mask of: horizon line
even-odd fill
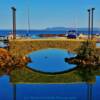
[[[56,28],[58,28],[58,30],[64,30],[68,28],[72,28],[72,29],[81,29],[82,28],[88,29],[88,27],[78,27],[76,28],[76,27],[47,27],[47,28],[33,28],[33,29],[30,29],[30,30],[52,30],[52,29],[57,30]],[[30,31],[27,28],[20,28],[15,30],[27,30],[27,31]],[[12,30],[12,28],[2,28],[2,29],[0,29],[0,30]],[[100,27],[94,27],[94,28],[100,29]],[[59,29],[59,28],[64,28],[64,29]],[[55,29],[54,28],[55,28]]]

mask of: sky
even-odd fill
[[[94,7],[96,9],[94,12],[94,26],[96,27],[100,27],[100,0],[0,0],[0,29],[12,29],[12,12],[11,8],[12,6],[16,7],[17,11],[16,10],[16,15],[17,29],[27,29],[28,27],[28,14],[30,17],[29,16],[30,22],[30,28],[33,29],[43,29],[49,27],[76,27],[74,28],[81,27],[87,27],[88,23],[88,14],[87,9]],[[29,15],[28,12],[28,8],[29,10]]]

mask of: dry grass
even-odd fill
[[[24,56],[34,51],[42,49],[52,48],[56,48],[68,50],[73,52],[73,51],[81,45],[79,44],[85,40],[70,39],[61,39],[57,38],[57,39],[52,38],[54,39],[48,38],[50,39],[27,39],[13,40],[10,41],[10,50],[11,54],[17,55],[21,55]]]

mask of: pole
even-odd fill
[[[90,27],[90,9],[88,9],[88,39],[91,39],[91,35],[90,30],[91,32]]]
[[[15,7],[11,7],[12,11],[13,21],[13,39],[16,39],[16,8]]]
[[[94,19],[93,21],[94,17],[94,12],[95,8],[92,8],[91,11],[92,11],[91,14],[91,30],[92,40],[93,38],[93,29]]]
[[[16,84],[13,84],[13,100],[16,100]]]
[[[27,17],[28,21],[27,19],[28,26],[27,35],[28,37],[30,33],[30,11],[29,0],[27,3]]]
[[[93,100],[93,84],[91,84],[87,83],[87,100]]]
[[[28,6],[28,33],[30,33],[30,11]]]

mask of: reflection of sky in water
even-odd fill
[[[28,55],[32,60],[32,63],[28,64],[29,67],[34,69],[37,70],[45,72],[59,72],[71,69],[75,67],[76,65],[66,63],[64,60],[64,58],[69,57],[67,58],[75,56],[75,54],[70,53],[64,50],[56,49],[44,49],[46,50],[42,50],[36,51]]]
[[[100,47],[100,43],[96,43],[96,47]]]
[[[13,89],[12,85],[9,81],[9,77],[5,75],[6,76],[0,77],[0,100],[12,100],[13,96],[12,93],[13,95]]]
[[[83,83],[77,84],[72,83],[74,84],[17,84],[16,87],[16,97],[17,99],[15,100],[89,100],[87,99],[88,95],[87,84]],[[7,76],[2,76],[4,77],[0,77],[0,100],[13,100],[13,88],[12,84],[9,83],[9,77]],[[100,100],[99,97],[100,99],[100,91],[99,93],[100,87],[100,76],[98,76],[96,82],[93,86],[93,100]]]
[[[86,100],[86,94],[87,96],[86,92],[87,86],[83,84],[65,84],[67,85],[61,84],[57,84],[53,85],[55,84],[49,85],[51,84],[45,84],[39,85],[33,84],[35,85],[17,85],[17,91],[18,95],[17,95],[18,97],[17,98],[18,100],[20,99],[24,100],[22,99],[28,98],[26,99],[30,100],[31,97],[33,100],[68,100],[66,99],[71,100]],[[23,91],[24,87],[27,91]],[[21,91],[18,91],[19,90]],[[39,99],[36,99],[37,98]],[[51,99],[52,98],[54,99]]]
[[[100,76],[97,76],[96,78],[96,82],[93,86],[93,93],[94,99],[92,100],[100,100]]]

